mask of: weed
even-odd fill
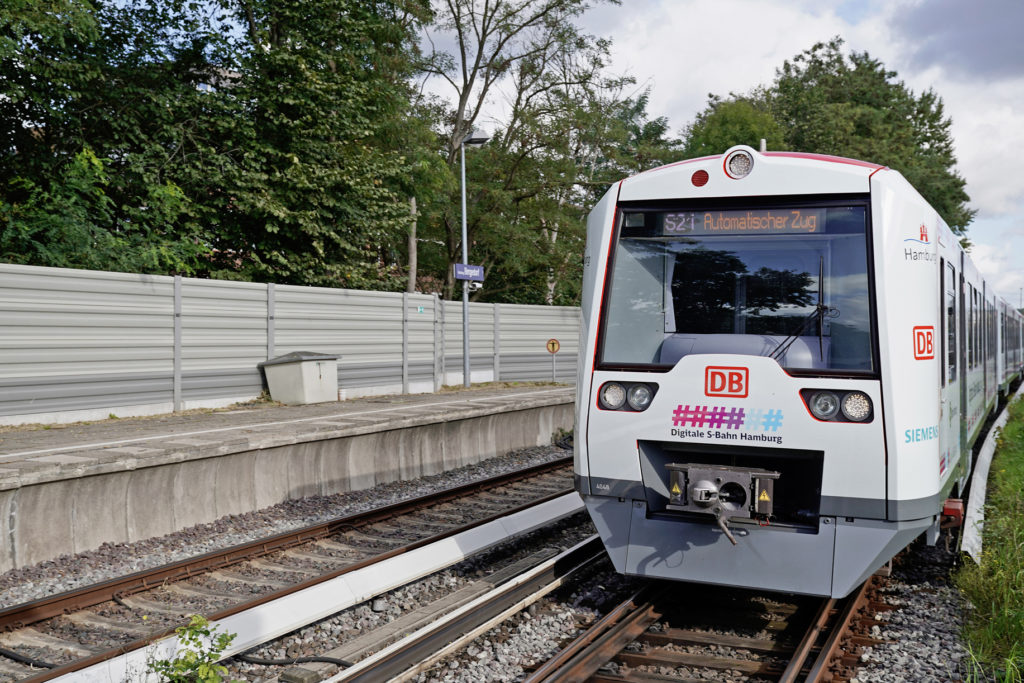
[[[151,660],[149,664],[149,671],[161,676],[172,683],[221,683],[228,668],[217,664],[223,652],[235,638],[235,634],[215,633],[218,627],[210,628],[208,620],[197,614],[191,616],[190,623],[176,629],[179,645],[176,655],[173,659]]]

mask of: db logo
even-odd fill
[[[710,396],[723,396],[744,398],[748,396],[748,389],[749,369],[742,367],[727,367],[707,366],[705,374],[705,395]]]
[[[914,351],[914,358],[918,360],[930,359],[934,358],[934,328],[930,326],[913,327]]]

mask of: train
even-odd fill
[[[996,294],[944,220],[899,172],[879,164],[827,155],[757,150],[741,144],[721,154],[671,164],[618,181],[594,206],[587,220],[574,445],[574,481],[616,570],[626,575],[843,598],[921,534],[934,545],[944,518],[959,515],[956,499],[964,495],[972,465],[972,449],[988,416],[1021,376],[1024,326],[1020,312]]]

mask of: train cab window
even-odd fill
[[[606,364],[671,366],[689,354],[725,353],[774,357],[785,369],[857,372],[873,372],[873,329],[868,271],[867,214],[864,204],[824,206],[794,206],[740,209],[624,210],[606,300],[601,361]]]

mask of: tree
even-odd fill
[[[888,166],[901,172],[922,194],[957,234],[963,234],[976,212],[966,207],[969,198],[964,189],[966,183],[957,171],[949,118],[945,117],[941,99],[930,89],[917,97],[881,63],[864,52],[845,55],[841,52],[842,40],[836,37],[827,43],[819,43],[782,65],[770,90],[770,102],[773,113],[784,129],[791,149],[864,159]]]
[[[174,13],[157,8],[67,0],[43,6],[44,21],[18,2],[0,12],[5,48],[0,48],[0,81],[4,95],[0,100],[0,196],[5,230],[2,259],[40,265],[65,265],[140,272],[196,272],[204,264],[201,226],[189,218],[190,199],[167,172],[184,116],[200,96],[195,85],[204,74],[195,66],[217,33],[201,29],[198,8],[187,4]]]
[[[233,131],[238,152],[216,190],[221,224],[213,243],[220,267],[245,278],[318,285],[400,288],[399,273],[392,270],[409,223],[408,197],[402,190],[410,161],[401,151],[408,107],[407,76],[410,72],[407,17],[393,3],[350,0],[322,0],[315,4],[298,1],[240,0],[231,7],[248,30],[237,77],[227,91],[239,103],[246,126]]]
[[[446,82],[454,94],[452,104],[445,106],[441,135],[453,177],[458,173],[460,141],[474,126],[488,102],[499,97],[505,103],[489,144],[467,155],[468,225],[471,259],[487,268],[487,284],[473,299],[574,304],[578,299],[586,214],[593,202],[615,179],[678,157],[677,142],[668,138],[667,120],[647,117],[647,93],[626,95],[634,80],[606,75],[609,43],[581,33],[572,21],[587,8],[585,0],[523,0],[482,3],[469,0],[449,0],[439,14],[436,29],[451,36],[456,48],[454,54],[432,53],[426,74]],[[461,232],[457,186],[439,214],[434,233],[445,247],[436,264],[444,267],[445,296],[454,296],[453,264],[461,258]]]
[[[711,95],[708,106],[688,129],[687,150],[690,154],[719,153],[735,143],[754,144],[759,137],[768,138],[768,147],[857,158],[885,165],[901,172],[934,207],[956,233],[963,235],[975,212],[968,208],[964,180],[957,171],[949,118],[945,116],[941,99],[931,89],[917,96],[878,61],[865,53],[842,54],[842,39],[817,44],[781,65],[772,84],[747,96],[730,95],[726,101]]]
[[[757,149],[763,138],[768,149],[781,149],[785,143],[784,132],[769,110],[763,89],[748,97],[732,95],[726,101],[711,93],[707,106],[687,129],[685,152],[688,158],[720,154],[736,144],[745,144]]]
[[[494,136],[498,151],[478,150],[476,163],[470,165],[470,174],[486,154],[493,163],[498,155],[507,162],[500,173],[489,163],[495,196],[486,199],[480,191],[473,192],[469,205],[484,208],[468,225],[469,241],[473,245],[483,217],[492,216],[496,203],[512,208],[523,200],[510,184],[536,159],[537,148],[530,144],[522,145],[521,129],[533,125],[533,101],[557,87],[558,78],[554,73],[555,63],[566,65],[570,55],[594,49],[594,41],[578,32],[572,21],[586,9],[586,0],[497,0],[480,4],[477,0],[447,0],[440,8],[434,28],[441,33],[454,38],[455,55],[436,49],[425,64],[425,73],[446,83],[454,93],[454,104],[443,107],[443,133],[446,161],[454,177],[458,171],[460,143],[474,127],[486,104],[504,78],[512,79],[517,83],[509,99],[513,112],[506,132]],[[461,259],[461,217],[456,209],[440,213],[441,240],[444,245],[444,293],[451,299],[454,291],[454,264]],[[449,201],[448,206],[459,207],[458,201]],[[433,32],[426,35],[433,42]]]
[[[87,3],[83,0],[55,0],[38,12],[22,1],[0,11],[0,142],[0,218],[13,236],[2,243],[4,259],[46,265],[89,262],[90,267],[355,287],[400,287],[402,237],[409,226],[409,186],[437,169],[422,152],[431,133],[424,121],[409,114],[415,27],[430,15],[425,0],[378,1],[322,0],[316,3],[227,0],[211,3],[170,0]],[[80,237],[89,234],[96,247],[87,259],[71,250],[75,239],[41,248],[41,235],[55,234],[57,222]],[[67,205],[63,217],[35,214]]]

